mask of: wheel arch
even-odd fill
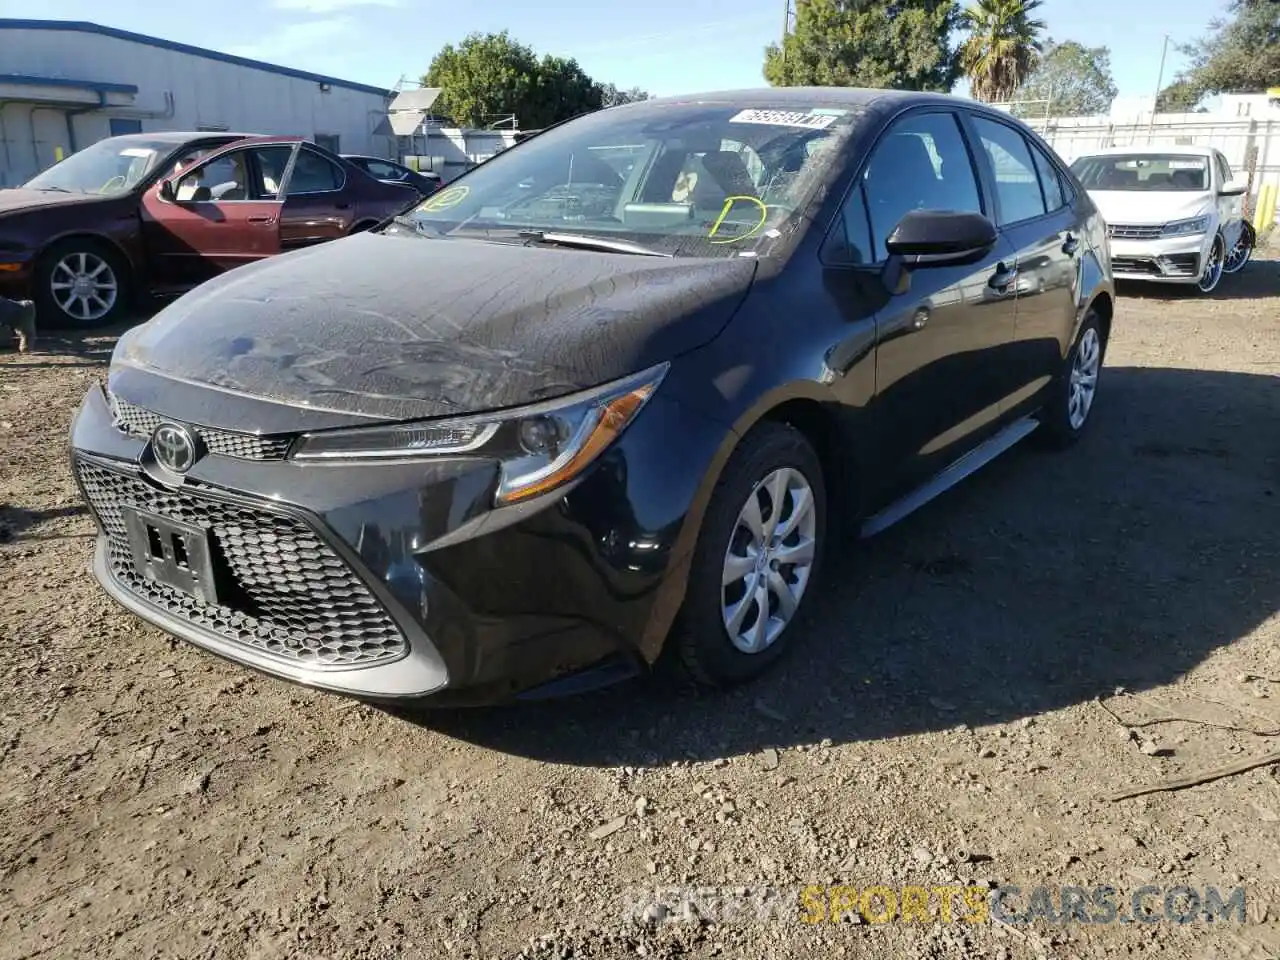
[[[119,242],[107,234],[81,229],[73,229],[50,238],[42,245],[32,262],[42,266],[47,257],[58,247],[67,243],[77,241],[85,241],[106,247],[114,253],[127,267],[129,274],[128,280],[136,282],[140,272],[139,266]]]
[[[816,381],[784,385],[761,396],[738,416],[711,457],[673,547],[668,575],[661,587],[641,640],[641,650],[652,663],[660,654],[684,602],[689,572],[708,509],[729,461],[747,436],[762,422],[784,423],[799,431],[814,448],[823,472],[823,482],[828,492],[828,535],[838,528],[839,521],[856,518],[859,501],[850,483],[860,476],[859,465],[840,422],[836,401]]]

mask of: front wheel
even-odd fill
[[[1228,253],[1224,262],[1223,273],[1233,274],[1241,270],[1250,260],[1256,244],[1256,233],[1253,227],[1248,221],[1243,221],[1239,234],[1232,248]]]
[[[792,636],[792,625],[812,587],[825,544],[826,494],[819,458],[803,434],[787,424],[768,422],[759,425],[743,439],[724,471],[706,513],[690,571],[685,604],[672,638],[682,665],[695,682],[708,687],[726,688],[759,676],[783,654]]]
[[[47,251],[37,266],[35,297],[41,323],[51,327],[67,327],[85,329],[106,325],[118,320],[127,308],[128,278],[123,259],[105,243],[87,238],[68,240]]]
[[[1219,232],[1214,238],[1200,278],[1197,283],[1197,287],[1201,293],[1211,293],[1217,286],[1223,274],[1225,258],[1225,244],[1222,236]]]

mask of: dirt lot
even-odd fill
[[[112,338],[46,339],[32,356],[0,352],[0,637],[4,654],[0,715],[0,958],[299,957],[1083,957],[1258,958],[1280,955],[1280,764],[1199,786],[1115,802],[1106,794],[1266,754],[1280,745],[1280,259],[1257,261],[1210,298],[1123,289],[1092,434],[1065,456],[1020,449],[879,539],[837,551],[805,645],[767,680],[728,696],[702,697],[651,681],[576,700],[410,720],[252,675],[170,639],[113,606],[86,574],[93,531],[65,464],[65,434],[78,398],[104,372]],[[934,885],[1019,885],[1008,909],[1026,911],[1032,887],[1111,884],[1125,917],[1134,890],[1154,884],[1155,923],[801,923],[794,890],[806,884]],[[702,923],[671,886],[777,888],[790,896],[785,918]],[[1180,884],[1246,890],[1246,920],[1173,922],[1163,915],[1163,891]],[[1126,730],[1097,700],[1127,722],[1185,718]],[[702,913],[716,915],[713,897],[694,892]],[[956,862],[959,847],[987,855],[976,862]]]

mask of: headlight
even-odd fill
[[[670,364],[665,363],[603,386],[536,405],[475,416],[320,432],[301,437],[291,456],[301,462],[369,460],[400,460],[436,457],[471,456],[498,460],[502,469],[496,500],[503,505],[522,501],[554,489],[577,476],[602,453],[639,413],[664,378]]]
[[[1162,236],[1173,236],[1201,234],[1207,231],[1209,220],[1208,215],[1172,222],[1163,225]]]

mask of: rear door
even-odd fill
[[[142,207],[143,231],[155,285],[159,290],[187,289],[224,271],[280,252],[280,209],[279,186],[295,148],[293,144],[268,144],[224,149],[194,163],[173,180],[174,200],[164,199],[159,183],[144,195]]]
[[[1006,354],[1005,412],[1015,411],[1028,404],[1060,369],[1075,322],[1079,260],[1082,253],[1084,223],[1080,223],[1067,184],[1043,149],[1015,126],[984,115],[968,115],[984,166],[983,174],[996,201],[996,224],[1017,254],[1011,286],[1016,295],[1016,328],[1013,346]]]
[[[280,225],[280,244],[282,250],[287,251],[339,238],[347,234],[354,224],[356,211],[354,177],[349,177],[347,167],[335,160],[331,159],[310,145],[305,143],[300,146],[286,185]]]

